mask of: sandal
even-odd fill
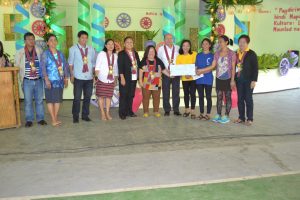
[[[254,121],[248,120],[247,120],[245,124],[247,126],[251,126],[253,122]]]
[[[238,118],[239,119],[237,119],[233,122],[236,124],[243,124],[244,122],[244,121]]]
[[[196,119],[196,115],[195,114],[191,114],[191,119]]]
[[[207,121],[210,120],[210,116],[207,114],[202,118]]]
[[[201,114],[195,119],[201,120],[205,117],[203,116],[205,115]]]
[[[157,118],[161,117],[161,114],[158,112],[154,114],[156,118],[157,116]]]
[[[184,112],[183,117],[187,117],[191,114],[189,113],[185,113]]]

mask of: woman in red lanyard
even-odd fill
[[[95,73],[98,78],[96,84],[96,95],[99,99],[98,103],[100,108],[101,115],[101,119],[105,121],[107,120],[111,120],[112,118],[110,114],[110,110],[112,95],[113,97],[114,88],[117,82],[118,71],[117,62],[117,55],[116,53],[114,41],[112,39],[108,39],[105,41],[105,45],[102,51],[98,54],[96,63],[95,72]],[[105,103],[106,111],[105,113],[104,107],[104,101]]]
[[[135,93],[136,85],[138,78],[138,66],[140,65],[140,61],[138,53],[134,50],[134,45],[133,38],[131,37],[126,37],[124,40],[125,49],[121,51],[118,54],[118,61],[119,87],[120,94],[119,105],[119,117],[123,120],[127,118],[125,117],[136,117],[136,115],[132,110],[132,106],[133,100]]]

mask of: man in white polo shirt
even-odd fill
[[[174,114],[174,115],[179,116],[182,114],[179,112],[180,96],[179,98],[180,92],[180,76],[173,77],[169,78],[163,74],[162,76],[162,80],[163,102],[163,107],[165,112],[164,116],[168,116],[170,115],[171,107],[169,99],[170,101],[170,86],[172,83],[172,103]],[[173,44],[173,37],[171,34],[167,34],[165,35],[164,36],[164,40],[165,44],[158,49],[158,56],[163,62],[166,68],[166,69],[170,70],[170,64],[176,64],[176,59],[178,55],[179,48],[178,46]]]

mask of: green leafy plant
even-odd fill
[[[27,3],[30,3],[32,1],[30,0],[20,0],[21,4],[23,5]]]
[[[122,38],[120,34],[118,34],[114,31],[105,31],[105,38],[108,39],[112,39],[117,42],[121,42],[122,40]]]
[[[42,2],[44,5],[46,9],[46,12],[43,18],[43,20],[46,24],[47,25],[46,30],[46,32],[44,36],[43,37],[45,41],[46,41],[49,36],[49,34],[51,34],[53,30],[51,29],[51,25],[54,23],[53,20],[55,14],[54,9],[55,9],[57,5],[54,1],[55,0],[43,0]]]
[[[153,31],[147,30],[142,33],[144,37],[148,40],[153,40],[157,35],[160,30],[160,29],[156,31],[154,29]]]
[[[285,57],[285,54],[278,54],[280,55],[272,54],[263,54],[259,56],[258,57],[258,61],[259,69],[265,71],[267,71],[269,69],[277,69],[281,60]]]

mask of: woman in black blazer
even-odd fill
[[[253,50],[249,49],[248,44],[250,43],[250,39],[248,35],[241,35],[238,41],[239,45],[239,48],[237,52],[237,68],[238,70],[236,74],[236,78],[238,98],[238,102],[239,118],[234,123],[242,123],[250,126],[253,122],[253,101],[252,94],[258,78],[258,61],[256,53]],[[245,106],[248,113],[246,113],[247,121],[245,117]]]
[[[118,61],[119,83],[119,89],[120,93],[119,106],[119,116],[122,120],[126,119],[127,116],[132,117],[136,117],[136,115],[132,110],[132,106],[133,100],[135,93],[136,85],[138,78],[138,66],[140,65],[140,61],[138,53],[134,50],[134,46],[133,39],[132,37],[127,37],[124,39],[124,43],[125,47],[124,50],[120,51],[118,54]]]

